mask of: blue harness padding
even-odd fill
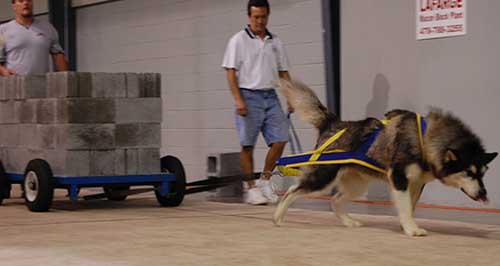
[[[285,168],[297,168],[301,166],[310,165],[344,164],[357,164],[382,173],[386,173],[386,169],[383,165],[372,159],[366,156],[366,154],[384,127],[383,125],[373,131],[366,140],[356,151],[350,152],[336,150],[330,151],[317,150],[312,152],[287,156],[280,158],[277,162],[278,169],[282,172],[288,170]],[[417,114],[417,120],[421,149],[423,149],[423,138],[427,129],[427,125],[424,118]],[[335,135],[331,138],[339,138],[340,136]]]

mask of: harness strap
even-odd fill
[[[331,137],[317,149],[314,151],[310,159],[309,160],[310,162],[314,162],[318,160],[318,159],[321,155],[325,149],[342,136],[347,130],[347,128],[344,129],[338,132]]]

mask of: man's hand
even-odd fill
[[[0,66],[0,76],[6,76],[4,77],[9,76],[16,75],[16,72],[5,67]]]
[[[295,109],[290,103],[287,103],[288,107],[288,112],[290,113],[294,113]]]
[[[238,101],[237,100],[235,104],[236,108],[236,111],[238,115],[242,116],[246,116],[248,114],[248,110],[246,106],[246,103],[242,100]]]

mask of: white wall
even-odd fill
[[[0,1],[0,21],[4,21],[12,19],[14,16],[12,9],[11,1],[9,0],[2,0],[4,1]],[[47,13],[48,11],[48,4],[47,0],[34,0],[34,13],[36,14]]]
[[[230,36],[243,28],[247,24],[246,0],[187,0],[183,1],[167,0],[151,0],[146,1],[126,0],[78,9],[77,14],[78,71],[135,72],[162,72],[163,115],[162,136],[162,155],[171,154],[180,157],[187,171],[188,178],[193,179],[204,178],[206,174],[206,158],[209,153],[239,151],[239,142],[234,128],[233,103],[221,65],[224,50]],[[278,35],[285,43],[292,65],[292,75],[301,78],[316,89],[321,98],[325,98],[324,62],[322,39],[321,0],[272,0],[271,5],[271,17],[269,29]],[[313,147],[315,132],[307,126],[297,122],[304,148]],[[256,151],[257,172],[262,167],[266,150],[261,138]]]
[[[467,1],[467,15],[468,31],[466,36],[422,41],[415,41],[415,0],[398,1],[390,0],[347,0],[342,2],[342,112],[345,119],[359,119],[368,115],[381,117],[385,111],[394,108],[405,108],[426,113],[428,106],[437,106],[452,112],[461,118],[482,138],[486,148],[491,151],[500,151],[500,126],[497,122],[500,109],[497,102],[500,97],[500,77],[498,73],[500,62],[498,26],[500,22],[497,12],[500,8],[500,0]],[[457,190],[445,188],[438,182],[427,187],[422,199],[424,203],[480,207]],[[492,164],[485,180],[492,203],[489,207],[500,208],[500,159],[496,159]],[[380,195],[382,191],[378,190],[372,194]]]

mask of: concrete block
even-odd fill
[[[37,123],[42,124],[49,124],[54,123],[56,122],[57,108],[57,102],[58,100],[54,98],[50,98],[52,99],[42,99],[38,101],[37,106]]]
[[[114,164],[115,166],[114,171],[115,175],[133,175],[138,174],[139,163],[138,158],[138,149],[115,149],[115,157]]]
[[[2,100],[10,100],[14,99],[16,94],[16,90],[18,89],[18,76],[10,76],[8,77],[4,77],[4,86],[5,90],[4,95],[4,99]]]
[[[138,174],[149,174],[160,173],[161,171],[160,158],[160,154],[159,149],[155,148],[153,149],[139,149],[138,152]]]
[[[92,93],[92,97],[99,98],[122,98],[126,97],[126,75],[122,73],[92,73],[91,75]]]
[[[55,176],[67,177],[86,176],[90,176],[90,151],[69,151],[53,150],[51,151],[45,150],[45,158],[50,165]]]
[[[16,116],[15,109],[15,102],[14,100],[10,100],[8,101],[0,101],[0,123],[3,124],[12,124],[19,123],[18,116]]]
[[[79,72],[77,73],[78,81],[78,93],[79,97],[92,97],[92,74],[87,72]]]
[[[126,174],[131,175],[140,173],[139,172],[139,149],[127,149],[125,150],[126,168]]]
[[[231,153],[216,153],[210,154],[207,158],[207,176],[215,178],[220,177],[236,175],[242,174],[240,166],[240,156],[239,152],[235,152]],[[243,195],[243,191],[242,182],[237,181],[227,186],[222,187],[215,190],[215,195],[217,198],[234,197],[240,197]]]
[[[56,148],[56,125],[37,125],[36,132],[36,141],[37,145],[36,148],[52,150]]]
[[[55,72],[53,73],[49,73],[46,75],[47,79],[46,78],[47,93],[48,97],[53,98],[58,98],[77,97],[79,96],[78,91],[78,78],[77,73],[73,72]]]
[[[57,106],[57,119],[58,123],[114,123],[115,119],[115,102],[113,99],[103,98],[76,98],[72,99],[59,99]]]
[[[117,149],[115,150],[114,161],[114,174],[117,175],[125,175],[126,173],[126,150],[124,149]]]
[[[29,161],[39,158],[44,159],[46,157],[43,150],[17,147],[13,148],[6,149],[6,157],[5,164],[6,172],[13,173],[18,173],[23,174]]]
[[[38,148],[37,137],[37,127],[39,127],[35,124],[20,124],[18,125],[19,143],[19,147],[30,148]]]
[[[17,147],[20,143],[19,125],[17,124],[4,124],[6,125],[2,125],[2,127],[0,131],[0,146],[5,147]]]
[[[57,134],[56,139],[56,149],[77,150],[104,149],[115,149],[115,126],[112,124],[66,124],[64,125],[55,125]]]
[[[27,100],[15,101],[15,116],[17,117],[17,121],[24,124],[32,124],[37,123],[37,111],[38,99],[29,99]]]
[[[123,99],[116,99],[116,123],[162,123],[162,104],[160,98],[125,98]]]
[[[116,124],[115,135],[116,145],[118,148],[137,147],[144,147],[159,148],[161,145],[161,126],[159,123],[151,124],[143,124],[136,123],[132,124]]]
[[[141,73],[140,75],[139,73],[140,85],[140,97],[161,97],[161,74],[157,73]]]
[[[18,99],[43,98],[47,98],[47,84],[45,75],[29,75],[27,76],[17,76],[17,88],[15,94],[15,98]]]
[[[6,79],[4,77],[0,76],[0,101],[8,100],[7,96],[6,83]]]
[[[136,98],[141,97],[140,89],[141,85],[140,78],[139,74],[135,73],[126,73],[126,76],[127,98]]]
[[[210,154],[207,158],[207,176],[221,177],[225,176],[236,175],[241,174],[240,161],[240,152],[232,152],[230,153],[216,153]]]
[[[116,150],[91,150],[90,153],[90,175],[96,175],[100,176],[105,175],[115,175],[115,160]]]

